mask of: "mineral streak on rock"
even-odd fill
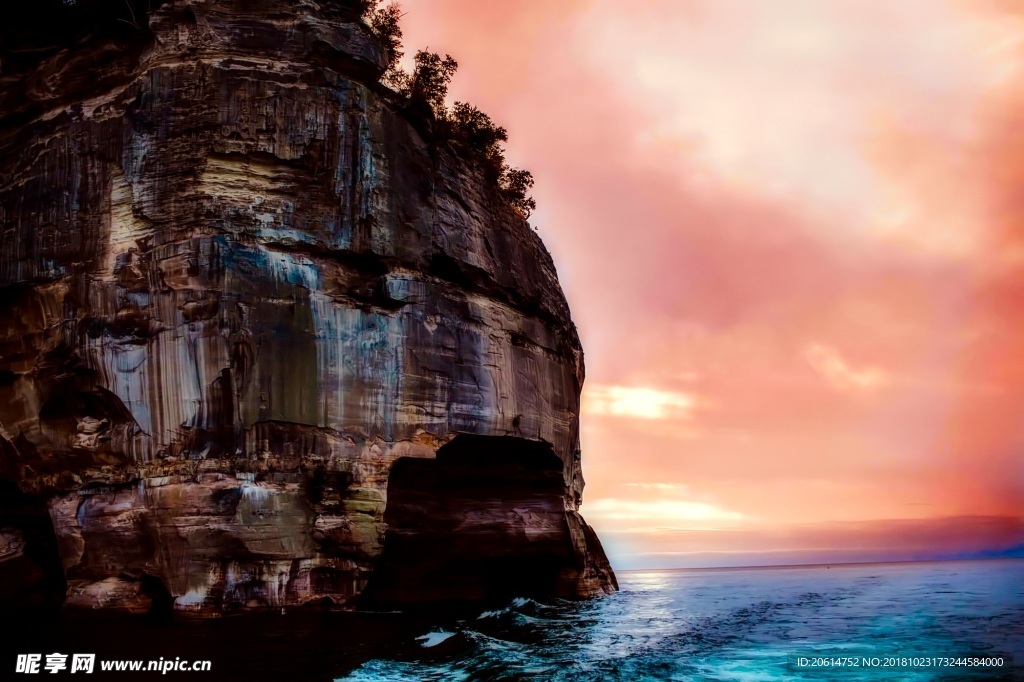
[[[317,602],[348,608],[541,594],[581,597],[611,591],[616,582],[596,536],[577,513],[583,488],[577,427],[584,357],[550,258],[539,239],[474,165],[431,140],[429,125],[396,111],[377,82],[385,64],[382,46],[343,2],[189,0],[154,4],[139,40],[84,39],[66,50],[25,50],[5,58],[0,95],[0,475],[13,489],[0,500],[0,567],[28,586],[20,594],[66,591],[66,605],[141,611],[166,606],[198,615]]]

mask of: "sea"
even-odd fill
[[[5,616],[0,643],[0,679],[30,679],[17,672],[17,660],[28,654],[94,654],[97,669],[85,679],[242,682],[319,682],[513,680],[596,681],[693,680],[762,681],[789,680],[1024,680],[1024,559],[951,562],[680,570],[619,571],[620,592],[583,602],[519,598],[485,608],[455,612],[341,612],[299,608],[203,620],[143,617],[96,610],[64,610],[47,617]],[[210,661],[210,671],[128,673],[105,666],[125,659],[142,662]]]
[[[619,571],[620,592],[586,602],[515,600],[503,607],[406,634],[419,646],[401,648],[401,655],[373,658],[335,679],[346,682],[424,680],[718,680],[741,681],[812,680],[1024,680],[1024,559],[916,563],[824,565],[791,567]]]

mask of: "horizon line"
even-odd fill
[[[837,566],[855,566],[923,563],[941,563],[987,561],[1024,560],[1024,556],[998,556],[994,557],[969,557],[926,559],[912,559],[881,561],[845,561],[826,563],[792,564],[779,564],[732,566],[678,567],[652,567],[646,568],[612,569],[617,573],[661,571],[699,571],[732,570],[776,569],[797,568],[817,568]]]

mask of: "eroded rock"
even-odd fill
[[[108,40],[84,40],[69,50],[23,59],[4,75],[0,120],[0,476],[47,508],[68,590],[67,603],[139,611],[157,604],[200,615],[319,602],[350,608],[363,600],[394,605],[494,597],[518,591],[580,597],[611,590],[616,583],[598,542],[577,512],[582,492],[577,424],[584,357],[550,258],[539,239],[475,166],[417,132],[376,83],[384,64],[381,46],[343,3],[196,1],[153,5],[146,39],[113,54]],[[5,546],[29,545],[18,526],[0,518]],[[441,576],[454,567],[468,578],[457,586]],[[404,561],[422,562],[422,576],[410,571]]]

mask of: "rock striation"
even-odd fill
[[[20,586],[0,598],[139,612],[156,608],[203,615],[304,604],[375,608],[539,594],[581,598],[614,590],[616,581],[597,538],[578,513],[582,491],[578,423],[584,356],[550,257],[537,236],[474,165],[430,138],[429,122],[396,110],[378,80],[386,64],[383,48],[348,3],[336,1],[188,0],[153,4],[152,11],[55,45],[8,41],[0,74],[0,486],[0,583]]]

